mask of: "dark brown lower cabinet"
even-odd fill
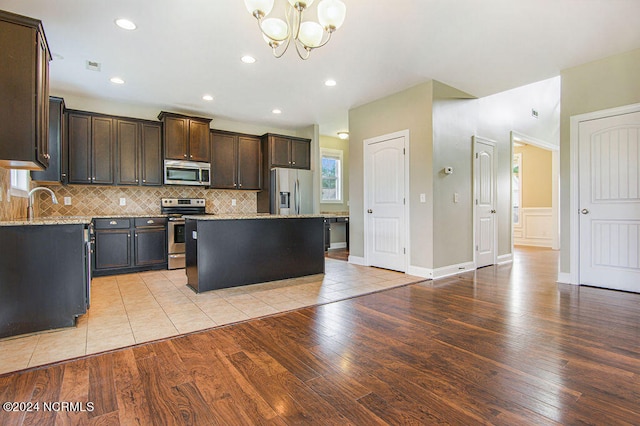
[[[96,276],[108,275],[156,269],[167,269],[167,218],[144,217],[144,218],[102,218],[94,220],[95,236],[95,250],[93,270]]]

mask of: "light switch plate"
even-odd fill
[[[232,199],[231,201],[231,205],[234,206],[236,206],[236,199]]]
[[[126,198],[123,197],[119,199],[119,202],[120,206],[125,206],[126,204]]]
[[[454,193],[454,203],[458,203],[459,201],[459,195],[458,193]]]
[[[425,203],[426,201],[426,194],[422,193],[420,195],[420,201],[421,203]]]

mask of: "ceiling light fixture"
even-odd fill
[[[241,58],[241,61],[246,64],[252,64],[256,62],[256,60],[254,57],[247,55],[246,55]]]
[[[207,94],[202,96],[202,99],[206,101],[211,101],[213,100],[213,96]]]
[[[113,77],[109,80],[113,83],[116,84],[124,84],[125,82],[122,78],[118,77]]]
[[[331,87],[336,86],[337,82],[335,80],[331,79],[327,80],[324,82],[325,86]]]
[[[340,131],[342,132],[338,132],[337,134],[340,139],[345,140],[349,138],[349,133],[345,131]]]
[[[265,18],[273,8],[275,0],[245,0],[245,5],[247,9],[257,20],[263,38],[272,49],[273,54],[277,58],[283,57],[293,39],[299,57],[304,60],[309,58],[311,50],[326,45],[329,41],[333,32],[341,27],[344,21],[346,13],[346,6],[341,0],[321,0],[317,7],[318,23],[314,21],[302,21],[303,13],[315,0],[308,0],[301,1],[293,0],[288,0],[289,4],[286,9],[285,20],[278,18]]]
[[[273,109],[272,112],[274,114],[280,114],[283,112],[279,109]]]
[[[124,18],[120,18],[115,20],[116,25],[123,29],[128,30],[134,30],[137,28],[136,24],[129,20]]]

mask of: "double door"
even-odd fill
[[[167,260],[167,218],[108,218],[95,220],[95,241],[94,272],[97,276],[166,266]]]
[[[212,168],[211,187],[219,189],[261,190],[261,144],[260,137],[222,132],[211,132],[211,164]]]
[[[209,124],[211,120],[202,118],[190,117],[162,111],[158,117],[164,124],[164,143],[165,159],[202,162],[209,162],[210,158],[209,135],[210,131]]]
[[[310,169],[310,140],[276,135],[267,134],[266,137],[267,150],[268,154],[269,168],[277,167],[306,169]]]

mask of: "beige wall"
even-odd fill
[[[570,176],[578,171],[571,170],[570,133],[570,120],[571,116],[627,105],[640,102],[640,49],[631,51],[561,71],[562,84],[561,105],[561,144],[560,148],[561,198],[561,249],[560,272],[569,273],[571,236],[570,231],[570,203],[571,195]]]
[[[408,129],[410,134],[410,184],[409,203],[411,238],[409,250],[411,265],[431,269],[433,260],[433,139],[432,116],[432,97],[433,83],[430,81],[403,91],[349,110],[349,130],[350,134],[349,149],[350,160],[349,165],[350,175],[349,179],[350,213],[350,256],[364,257],[364,223],[363,164],[364,140]],[[426,193],[426,203],[419,203],[419,193]]]
[[[526,145],[521,147],[514,147],[514,153],[520,153],[522,156],[522,168],[521,172],[522,190],[522,208],[552,207],[552,152],[532,145]]]

